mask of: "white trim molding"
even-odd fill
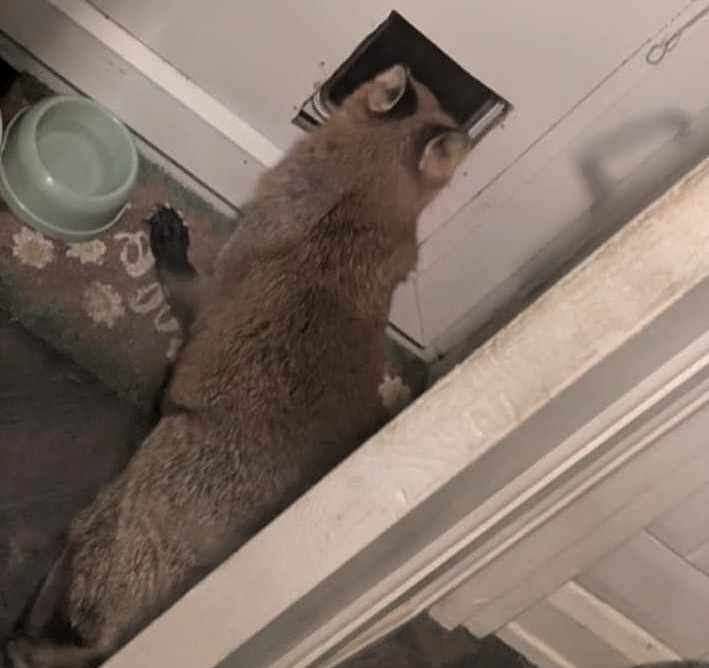
[[[140,41],[85,0],[46,0],[50,4],[171,96],[175,101],[187,107],[203,120],[223,134],[229,140],[243,149],[265,167],[273,166],[282,156],[282,151],[267,138],[196,84]]]
[[[681,659],[679,655],[644,629],[575,582],[569,582],[552,595],[549,599],[550,604],[608,643],[636,665],[665,661],[675,661]]]
[[[681,660],[680,655],[630,619],[572,580],[539,605],[527,611],[516,620],[505,625],[498,633],[499,637],[520,652],[540,668],[594,668],[600,665],[646,665]]]
[[[709,415],[709,379],[695,385],[699,378],[709,377],[709,336],[704,336],[692,349],[681,353],[651,378],[608,409],[468,513],[453,529],[416,555],[408,566],[427,567],[425,560],[446,545],[450,557],[425,577],[422,585],[412,585],[408,595],[352,642],[340,648],[333,660],[319,665],[332,666],[429,607],[434,618],[449,629],[463,623],[478,637],[495,631],[578,573],[583,568],[658,516],[661,512],[709,480],[709,457],[703,456],[703,439]],[[695,422],[693,439],[677,428],[697,412],[703,419]],[[514,606],[505,606],[510,589],[519,594]],[[495,623],[482,624],[481,615],[496,613]],[[573,557],[569,566],[561,561],[566,546]],[[700,349],[701,363],[685,365]],[[643,397],[653,384],[654,391]],[[484,468],[477,473],[483,480]]]
[[[498,634],[501,639],[521,653],[530,661],[540,668],[578,668],[575,664],[571,662],[543,640],[517,622],[511,622]]]
[[[706,405],[709,401],[709,369],[703,364],[700,372],[664,401],[659,399],[666,389],[666,384],[654,397],[659,398],[625,426],[623,417],[599,438],[594,438],[572,454],[568,450],[570,442],[564,443],[523,474],[528,483],[534,479],[534,469],[553,467],[542,479],[524,488],[522,501],[514,500],[516,508],[524,508],[529,498],[534,501],[500,535],[506,537],[466,569],[467,581],[435,606],[434,615],[444,626],[453,627],[468,620],[466,624],[480,636],[493,632],[538,599],[555,591],[554,583],[559,586],[628,537],[641,529],[664,510],[709,480],[709,459],[702,456],[702,439],[690,438],[685,434],[688,425],[701,424],[706,429]],[[534,544],[528,560],[517,565],[513,572],[505,572],[511,560],[517,563],[523,550]],[[562,551],[567,548],[575,555],[563,569],[555,564],[564,561]],[[510,613],[502,602],[503,593],[513,600]],[[535,588],[532,574],[539,575],[539,592]],[[668,448],[667,443],[678,439],[683,434],[680,444]],[[492,587],[496,596],[480,594]],[[701,340],[709,353],[708,336]],[[657,495],[662,485],[665,495]],[[495,577],[505,579],[499,585]],[[494,570],[493,583],[488,579]],[[464,601],[462,616],[459,604]],[[610,528],[621,527],[614,533]]]

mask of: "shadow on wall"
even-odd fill
[[[578,152],[576,164],[593,197],[593,204],[580,216],[568,225],[517,271],[476,305],[476,309],[483,315],[478,323],[473,323],[474,332],[459,344],[452,347],[444,358],[431,367],[431,381],[440,378],[509,322],[551,285],[586,257],[672,185],[675,181],[709,155],[709,106],[694,116],[683,110],[673,108],[650,116],[635,118],[600,136],[596,136]],[[467,314],[459,322],[459,326],[471,327]],[[614,178],[614,169],[627,176]],[[453,326],[451,339],[455,339],[456,326]],[[495,304],[505,303],[503,308],[495,309]]]
[[[579,170],[591,192],[595,206],[600,205],[612,198],[618,185],[618,180],[608,171],[608,165],[615,160],[644,149],[647,155],[647,147],[651,147],[654,140],[662,140],[663,144],[668,141],[678,141],[683,136],[688,134],[692,123],[692,116],[682,109],[668,109],[659,114],[636,118],[594,138],[593,142],[589,142],[579,154],[577,160]],[[653,194],[638,192],[634,194],[642,199]]]

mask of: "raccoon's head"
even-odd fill
[[[302,239],[304,233],[339,205],[348,204],[350,217],[366,225],[373,224],[397,239],[415,237],[415,225],[421,211],[448,182],[471,148],[469,137],[442,107],[430,90],[412,77],[404,65],[394,65],[360,86],[334,110],[328,122],[293,145],[282,161],[261,176],[253,201],[242,208],[244,215],[260,222],[251,227],[272,246],[291,246]]]
[[[421,209],[449,181],[455,170],[467,155],[471,146],[469,137],[442,107],[428,88],[413,78],[405,66],[396,64],[362,85],[345,100],[332,118],[332,125],[349,136],[351,152],[358,157],[358,170],[369,171],[385,187],[395,187],[399,197],[408,197]]]

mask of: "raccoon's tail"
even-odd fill
[[[7,643],[4,651],[7,668],[82,668],[90,666],[100,658],[101,653],[95,649],[82,647],[75,643],[68,625],[61,620],[59,611],[65,598],[69,583],[70,550],[66,547],[53,565],[34,599],[20,621],[18,634]],[[49,637],[54,640],[36,639]]]

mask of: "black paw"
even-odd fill
[[[188,260],[189,232],[178,213],[172,207],[162,206],[146,221],[150,226],[150,245],[157,267],[178,274],[192,274],[196,272]]]

